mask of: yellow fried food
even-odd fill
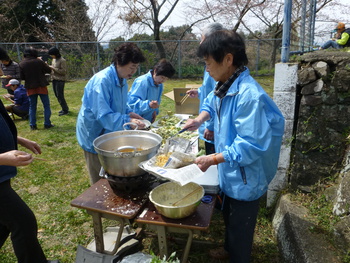
[[[172,153],[170,152],[166,154],[160,154],[156,156],[156,166],[161,167],[163,167],[167,162],[169,158]]]

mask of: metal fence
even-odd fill
[[[68,70],[68,79],[88,79],[95,73],[110,65],[114,53],[113,49],[124,42],[119,41],[111,42],[62,42],[10,43],[0,43],[0,47],[4,48],[9,54],[14,61],[21,61],[24,49],[30,46],[36,48],[43,60],[50,62],[47,52],[49,48],[55,46],[60,49],[62,56],[67,60]],[[179,78],[188,78],[201,77],[203,74],[204,61],[196,56],[196,53],[199,42],[195,40],[168,40],[161,41],[166,52],[166,57],[174,66],[176,70],[176,76]],[[260,40],[246,40],[246,48],[249,61],[249,67],[253,75],[272,74],[275,63],[279,62],[281,57],[280,52],[282,39],[262,39]],[[159,59],[157,46],[155,41],[129,41],[136,43],[143,51],[147,61],[141,65],[136,75],[141,75],[148,71]]]

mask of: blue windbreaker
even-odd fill
[[[154,82],[151,71],[135,79],[132,85],[131,89],[129,93],[128,104],[133,111],[149,121],[152,121],[152,115],[154,111],[158,115],[159,113],[159,108],[155,109],[150,108],[149,103],[153,100],[157,100],[159,105],[161,102],[161,97],[163,90],[163,84],[155,85]]]
[[[274,102],[257,82],[251,76],[247,68],[234,82],[229,89],[227,95],[220,100],[213,92],[209,94],[201,109],[207,111],[214,120],[214,133],[215,149],[217,153],[222,153],[226,162],[218,164],[219,181],[221,190],[228,196],[237,200],[250,201],[260,198],[267,190],[269,184],[275,175],[277,169],[282,138],[284,131],[284,117]]]
[[[127,104],[128,85],[126,79],[119,80],[116,69],[114,65],[110,65],[110,66],[95,74],[89,81],[85,87],[80,111],[77,118],[76,131],[78,143],[84,150],[92,153],[96,153],[93,146],[93,141],[100,135],[119,130],[123,130],[123,124],[130,121],[129,114],[131,111]]]
[[[203,81],[202,85],[198,90],[198,97],[200,101],[199,109],[201,109],[203,103],[208,94],[212,91],[213,91],[216,85],[216,81],[212,78],[206,70],[204,70]],[[207,129],[211,131],[213,131],[214,127],[213,122],[209,120],[205,122],[198,128],[199,138],[205,141],[210,143],[214,143],[214,141],[212,140],[208,140],[204,138],[204,133],[205,129]]]

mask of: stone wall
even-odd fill
[[[297,68],[297,74],[292,73],[293,63],[276,64],[274,99],[286,118],[286,130],[282,149],[290,148],[290,161],[286,173],[277,174],[270,189],[283,189],[283,185],[307,192],[315,190],[322,190],[328,201],[333,204],[333,213],[340,218],[326,237],[323,232],[312,231],[316,226],[312,217],[308,212],[308,208],[292,201],[291,194],[282,194],[276,206],[273,223],[281,254],[284,262],[343,262],[344,256],[349,254],[350,238],[349,226],[350,222],[350,135],[350,53],[337,51],[321,50],[301,56],[299,61],[293,65]],[[278,77],[289,79],[296,75],[295,88],[276,79]],[[332,187],[323,187],[323,182],[327,179],[332,179]],[[282,153],[280,157],[280,163],[285,163],[288,158]],[[329,234],[333,237],[330,242]],[[279,71],[284,68],[283,74]]]
[[[334,177],[339,174],[342,168],[342,162],[344,158],[347,147],[347,137],[350,131],[350,53],[346,52],[317,51],[301,56],[300,59],[298,73],[298,81],[296,93],[295,121],[293,134],[294,138],[292,147],[289,177],[290,185],[295,189],[297,188],[308,191],[310,186],[320,182],[327,178]]]

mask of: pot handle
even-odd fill
[[[125,123],[123,125],[123,129],[126,130],[127,130],[126,127],[127,125],[134,126],[135,126],[135,129],[133,130],[138,130],[138,125],[136,123],[130,122]]]
[[[131,146],[122,146],[120,147],[115,151],[114,156],[117,157],[131,157],[135,156],[136,148],[137,147]]]

